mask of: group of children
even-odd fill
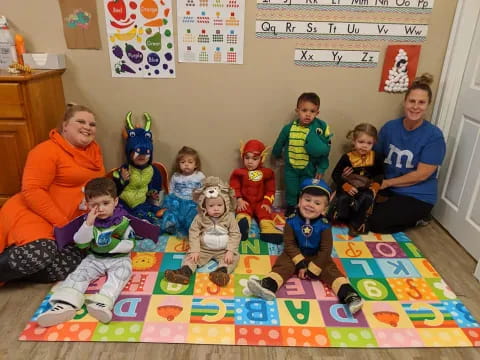
[[[92,316],[105,323],[111,321],[113,304],[131,275],[130,251],[134,248],[135,236],[124,210],[158,225],[165,232],[189,237],[189,249],[180,268],[167,270],[164,277],[170,282],[188,284],[196,269],[214,259],[219,265],[208,277],[218,286],[226,286],[238,262],[240,241],[247,239],[252,219],[256,219],[259,225],[261,240],[285,246],[269,274],[261,280],[250,279],[246,284],[254,295],[271,301],[278,289],[295,273],[301,279],[318,279],[329,285],[353,315],[361,308],[364,302],[332,260],[331,253],[333,244],[330,220],[339,220],[348,223],[351,235],[367,232],[366,221],[383,178],[382,159],[372,150],[377,134],[374,126],[360,123],[348,136],[352,141],[353,149],[341,157],[333,172],[336,193],[333,197],[331,189],[322,178],[329,165],[328,156],[330,151],[332,134],[327,123],[317,118],[321,99],[315,93],[304,93],[298,98],[296,110],[298,118],[283,128],[272,150],[273,157],[284,157],[287,208],[285,213],[287,220],[283,231],[275,225],[276,213],[272,211],[275,191],[274,171],[263,166],[267,152],[266,146],[259,140],[250,140],[239,149],[244,165],[233,171],[228,185],[217,177],[206,177],[201,171],[200,158],[195,150],[185,146],[178,153],[170,183],[170,193],[162,200],[162,176],[152,164],[153,147],[149,115],[145,114],[146,128],[134,128],[128,113],[127,118],[127,163],[113,173],[113,181],[108,178],[93,179],[85,186],[85,196],[89,209],[83,224],[73,239],[79,247],[88,249],[89,254],[80,265],[54,292],[50,299],[52,308],[37,317],[40,326],[51,326],[71,319],[87,300],[87,309]],[[98,294],[85,298],[84,294],[90,281],[107,274],[107,280]]]

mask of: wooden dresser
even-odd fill
[[[40,142],[48,138],[49,131],[61,122],[65,106],[65,101],[61,76],[65,70],[35,70],[30,74],[10,74],[4,70],[0,70],[0,149],[1,165],[0,188],[0,206],[12,195],[18,192],[21,187],[22,174],[27,155],[30,149]]]

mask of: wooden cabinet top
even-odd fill
[[[8,72],[8,71],[4,69],[0,69],[0,82],[23,82],[33,80],[39,78],[57,75],[61,75],[66,69],[50,70],[32,70],[32,73],[26,73],[12,74]]]

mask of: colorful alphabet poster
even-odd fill
[[[184,1],[177,1],[178,55],[180,62],[214,63],[235,64],[243,64],[244,25],[245,9],[245,0],[188,0]]]
[[[172,0],[104,0],[105,8],[105,16],[112,75],[114,77],[172,78],[176,77],[175,68],[172,10]]]
[[[68,49],[100,49],[101,45],[96,4],[96,0],[59,0],[65,39]]]

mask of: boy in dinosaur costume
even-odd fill
[[[154,224],[158,224],[159,220],[157,214],[160,210],[160,193],[162,189],[162,178],[158,169],[152,165],[153,146],[151,129],[151,118],[148,113],[144,113],[145,123],[145,128],[134,127],[131,118],[133,113],[129,112],[126,117],[126,151],[127,163],[123,165],[113,173],[113,178],[116,184],[119,195],[120,202],[128,212],[135,216],[146,220]]]
[[[314,93],[302,93],[297,101],[297,106],[295,110],[298,118],[283,127],[273,147],[272,154],[275,158],[280,158],[283,152],[285,163],[285,176],[287,209],[285,214],[287,217],[293,214],[297,203],[297,199],[302,181],[308,178],[314,178],[321,179],[329,165],[328,158],[331,146],[331,137],[333,136],[327,123],[315,117],[319,114],[320,100],[318,95]]]
[[[241,147],[240,152],[244,166],[233,171],[230,177],[230,186],[234,189],[237,200],[236,217],[242,236],[242,240],[247,240],[252,217],[255,217],[259,223],[260,231],[260,239],[267,242],[278,244],[282,242],[283,236],[283,232],[275,227],[271,207],[274,199],[275,189],[275,179],[273,170],[262,166],[268,151],[265,146],[261,141],[253,139],[248,141],[245,145]]]

